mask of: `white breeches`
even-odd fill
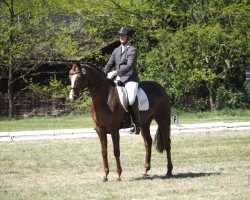
[[[128,82],[126,82],[125,85],[126,91],[127,89],[128,97],[129,105],[132,105],[134,102],[135,101],[138,90],[138,82],[130,81]],[[122,77],[122,78],[118,76],[116,77],[116,81],[120,80],[120,81],[124,82],[129,78],[127,77]]]
[[[125,82],[125,87],[127,91],[128,95],[129,106],[130,104],[131,106],[134,102],[135,101],[138,89],[138,82],[135,82],[131,81],[126,83]]]

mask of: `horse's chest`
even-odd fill
[[[107,122],[108,117],[105,113],[101,112],[92,112],[92,118],[94,122],[98,125],[105,125],[106,120]]]

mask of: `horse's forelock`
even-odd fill
[[[76,65],[75,63],[74,63],[70,65],[70,71],[75,71]]]

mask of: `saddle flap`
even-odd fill
[[[138,105],[139,111],[147,111],[149,108],[149,103],[148,98],[145,92],[142,88],[139,87],[138,90],[137,95],[138,101]],[[117,84],[116,88],[117,87],[118,94],[121,104],[126,112],[128,112],[128,105],[129,107],[127,91],[125,87],[123,86],[118,86]]]

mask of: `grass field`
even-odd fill
[[[98,139],[94,138],[89,138],[61,140],[28,141],[16,142],[0,142],[1,151],[0,156],[0,199],[5,200],[13,200],[22,199],[26,200],[41,199],[58,199],[62,200],[77,199],[141,199],[145,200],[162,199],[218,199],[222,200],[249,199],[250,193],[249,173],[250,165],[250,131],[227,131],[223,132],[207,133],[172,134],[172,156],[174,167],[173,173],[174,177],[170,179],[165,178],[166,169],[165,154],[159,154],[153,148],[152,161],[152,168],[147,178],[142,178],[141,174],[143,167],[145,151],[141,136],[121,137],[121,160],[123,169],[122,182],[115,182],[116,173],[115,164],[115,160],[112,151],[112,143],[109,137],[109,154],[110,170],[109,181],[105,183],[101,182],[103,168],[100,150],[100,145]]]
[[[59,129],[69,129],[74,128],[95,127],[92,118],[88,115],[67,115],[69,116],[55,117],[50,116],[36,117],[18,117],[16,118],[0,117],[0,131],[16,131],[36,130]],[[250,109],[238,109],[234,110],[232,109],[223,110],[210,112],[181,112],[177,110],[172,110],[172,115],[178,115],[180,124],[202,123],[213,122],[235,122],[246,121],[244,122],[250,121]]]

